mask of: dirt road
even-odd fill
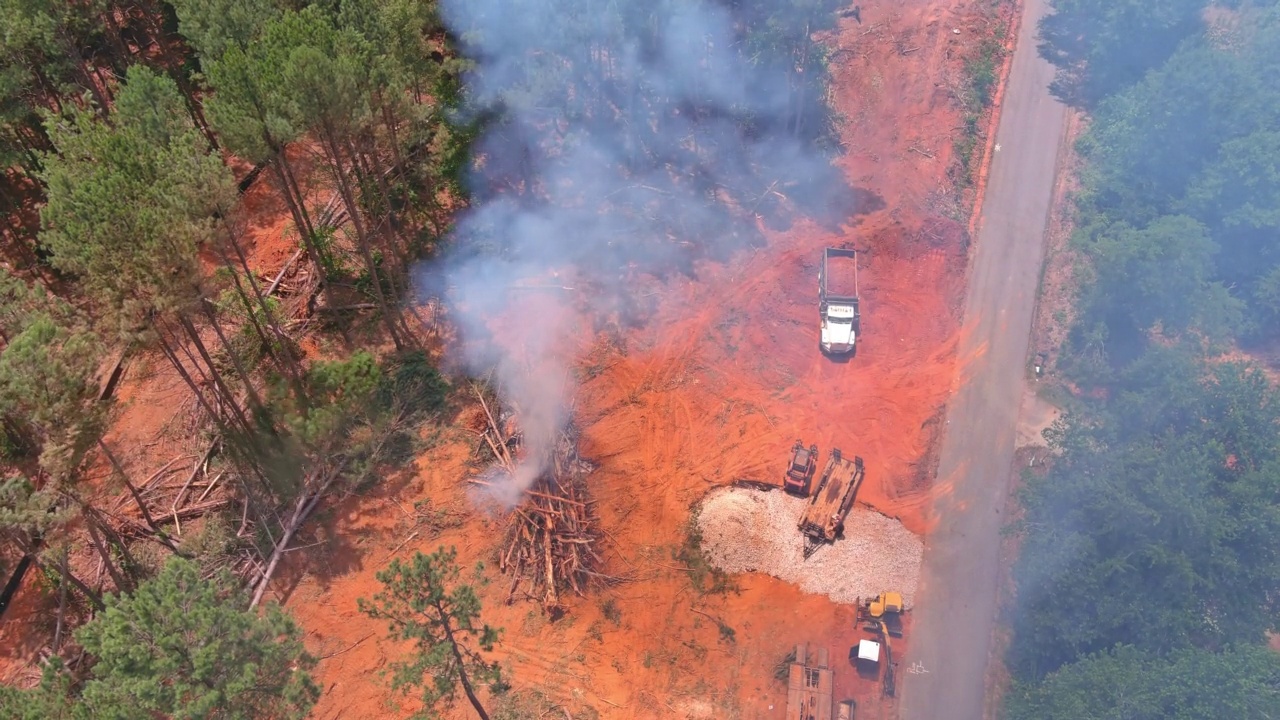
[[[949,407],[938,472],[937,521],[926,540],[923,586],[917,597],[915,630],[911,648],[898,667],[903,679],[901,716],[907,720],[979,720],[984,714],[984,683],[996,606],[999,536],[1012,463],[1017,415],[1025,377],[1028,340],[1043,253],[1043,239],[1066,111],[1047,91],[1053,69],[1036,54],[1036,26],[1045,9],[1045,0],[1026,0],[1004,102],[983,207],[959,350],[960,386]]]

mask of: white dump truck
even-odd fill
[[[839,248],[825,248],[819,278],[820,344],[822,351],[834,355],[846,355],[854,353],[860,327],[860,320],[856,250]]]

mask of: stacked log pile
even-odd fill
[[[512,576],[507,603],[521,597],[541,601],[548,611],[555,612],[563,608],[562,597],[568,591],[583,597],[591,583],[611,581],[609,577],[596,571],[604,563],[596,547],[600,534],[585,489],[585,480],[595,467],[578,455],[576,429],[569,427],[560,433],[549,457],[542,463],[545,468],[522,493],[507,522],[505,540],[500,551],[499,566],[501,571]],[[472,480],[472,484],[488,486],[511,481],[517,474],[517,458],[521,448],[521,434],[505,432],[486,404],[485,411],[490,423],[483,436],[497,459],[500,477],[490,480]]]

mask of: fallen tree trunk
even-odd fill
[[[291,258],[286,262],[265,292],[263,297],[269,297],[275,293],[287,272],[300,257],[303,253],[303,249],[299,248]]]
[[[378,308],[377,303],[359,303],[350,305],[336,306],[327,306],[317,307],[318,311],[334,313],[348,311],[368,310]]]
[[[271,161],[269,159],[257,163],[244,178],[239,181],[237,185],[237,191],[238,195],[243,195],[253,184],[262,171]]]
[[[276,544],[256,588],[249,608],[254,608],[260,603],[278,563],[283,556],[293,536],[306,518],[318,503],[320,499],[345,466],[346,462],[345,457],[325,478],[311,495],[304,492],[300,498],[280,540]]]
[[[0,617],[7,610],[13,598],[30,568],[32,566],[33,560],[31,554],[25,554],[22,558],[0,594]]]
[[[113,395],[123,375],[127,359],[129,355],[130,347],[126,347],[118,351],[110,371],[106,373],[104,382],[102,384],[97,397],[97,402],[102,402]]]

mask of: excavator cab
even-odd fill
[[[885,592],[870,602],[869,611],[871,616],[878,619],[887,613],[896,614],[901,613],[903,608],[903,601],[901,593],[897,592]]]
[[[797,440],[793,446],[789,465],[784,478],[784,490],[789,493],[801,497],[808,497],[812,478],[815,474],[818,454],[817,444],[812,444],[806,449],[801,440]]]
[[[888,634],[894,637],[902,637],[901,615],[904,609],[903,599],[900,592],[885,592],[866,603],[865,614],[872,622],[882,622]]]

